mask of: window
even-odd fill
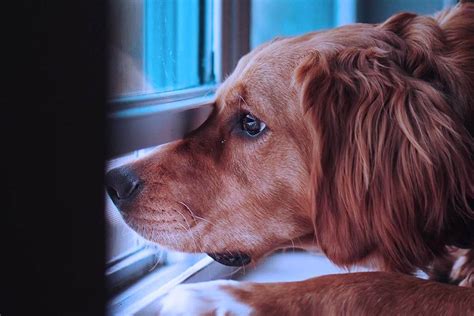
[[[262,43],[272,39],[277,36],[289,36],[301,34],[317,30],[326,29],[345,24],[355,22],[355,1],[344,1],[322,0],[316,1],[298,0],[294,0],[290,2],[286,0],[260,0],[258,1],[252,1],[252,6],[251,10],[252,14],[251,21],[252,28],[251,35],[251,47],[254,48]]]
[[[215,83],[213,59],[212,6],[211,0],[139,0],[135,1],[125,0],[116,0],[111,7],[111,51],[110,78],[110,96],[115,97],[134,96],[160,92],[173,91]]]
[[[407,11],[422,14],[431,14],[449,6],[455,5],[457,1],[455,0],[419,0],[415,1],[407,0],[389,0],[385,1],[369,0],[363,0],[357,14],[357,20],[366,23],[378,23],[383,21],[396,12]]]

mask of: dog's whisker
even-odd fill
[[[191,232],[190,228],[185,228],[187,227],[180,223],[178,223],[185,231],[189,236],[193,242],[194,246],[195,249],[201,251],[199,252],[203,252],[203,250],[200,246],[196,241],[193,233]],[[175,239],[175,243],[178,247],[178,244]]]
[[[222,278],[226,278],[229,277],[229,278],[233,276],[242,270],[242,268],[244,267],[240,266],[239,267],[230,271],[230,272],[223,275],[222,274]]]
[[[245,100],[241,95],[242,94],[237,93],[237,95],[244,103],[245,104],[248,106],[249,106],[247,102]]]
[[[163,262],[162,253],[161,251],[158,257],[157,257],[155,262],[153,266],[149,269],[149,272],[153,271],[159,264]]]
[[[195,220],[196,216],[189,206],[185,203],[181,201],[178,201],[178,203],[185,207],[186,211],[187,209],[188,211]]]
[[[186,218],[179,210],[175,209],[175,210],[184,220],[189,230],[190,228],[191,230],[191,227],[188,222]]]
[[[208,223],[213,226],[217,226],[217,225],[206,219],[196,215],[194,216],[199,219]]]
[[[197,249],[201,252],[204,252],[201,246],[197,243],[193,234],[191,231],[191,227],[188,222],[186,218],[179,210],[175,210],[176,212],[182,216],[188,228],[184,227],[184,225],[180,224],[184,229],[190,236],[192,239],[195,246],[195,249]],[[185,208],[189,209],[188,207]],[[184,205],[186,206],[185,203]],[[191,213],[192,215],[192,212]]]
[[[177,240],[175,236],[173,236],[173,240],[176,247],[179,247],[180,244]],[[196,243],[194,241],[193,239],[193,243]],[[183,227],[185,226],[183,225],[182,225]],[[191,237],[192,239],[192,234]],[[185,230],[186,232],[186,229]]]
[[[215,224],[210,221],[195,214],[189,206],[185,203],[181,201],[178,201],[178,203],[184,206],[186,210],[188,210],[191,215],[194,219],[194,220],[198,219],[206,222],[210,224],[211,225],[216,226]]]

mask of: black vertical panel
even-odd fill
[[[105,1],[32,1],[11,1],[15,8],[1,10],[14,18],[1,28],[10,34],[2,38],[10,70],[2,69],[2,77],[8,78],[9,86],[3,86],[2,99],[2,156],[7,159],[2,165],[2,181],[8,185],[2,207],[2,266],[0,315],[102,315],[104,311],[104,234],[103,186],[104,125],[106,86],[105,26],[106,8]]]

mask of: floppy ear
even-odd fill
[[[327,256],[336,264],[347,265],[370,259],[377,261],[380,268],[408,273],[427,265],[433,257],[444,252],[443,242],[449,232],[452,218],[474,218],[468,201],[473,195],[473,184],[472,139],[458,116],[439,87],[448,88],[439,78],[443,76],[437,68],[421,62],[410,69],[409,50],[397,39],[397,47],[390,47],[386,43],[379,48],[347,48],[337,52],[315,52],[306,58],[296,71],[296,80],[301,86],[301,101],[314,129],[314,140],[312,177],[314,190],[314,224],[317,241]],[[420,71],[421,64],[426,72]]]

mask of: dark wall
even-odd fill
[[[8,56],[3,57],[2,76],[7,84],[2,84],[1,111],[2,159],[2,181],[7,187],[2,192],[2,254],[0,315],[102,315],[104,311],[104,229],[103,192],[104,118],[106,83],[105,54],[105,20],[106,12],[105,1],[33,1],[11,1],[4,4],[15,7],[1,9],[3,13],[11,18],[3,21],[2,51]]]

